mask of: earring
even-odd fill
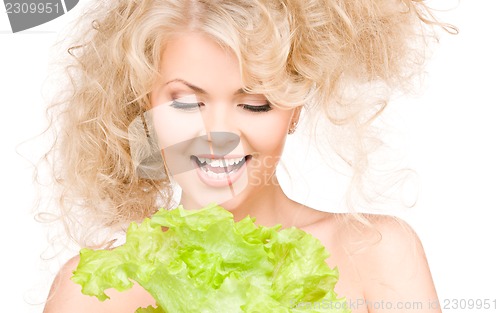
[[[293,134],[296,130],[298,123],[298,121],[294,120],[296,121],[293,121],[291,126],[288,131],[289,136],[290,135]]]

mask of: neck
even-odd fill
[[[279,185],[275,184],[254,190],[250,194],[245,192],[228,201],[221,204],[220,205],[233,214],[235,221],[238,221],[248,216],[255,218],[256,225],[273,226],[280,223],[283,227],[288,227],[296,222],[289,219],[289,216],[294,216],[293,211],[297,209],[297,203],[287,197]],[[183,194],[181,198],[181,204],[187,209],[201,208],[202,206],[191,201]]]

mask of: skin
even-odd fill
[[[423,248],[417,236],[407,224],[396,218],[380,215],[363,215],[374,227],[355,221],[347,222],[348,215],[321,212],[295,202],[287,197],[274,179],[274,172],[292,122],[298,118],[299,110],[283,110],[276,108],[267,112],[253,113],[245,111],[241,104],[264,105],[264,96],[237,93],[243,86],[236,57],[209,38],[194,32],[170,40],[162,56],[162,76],[151,96],[153,107],[158,107],[179,97],[190,95],[197,92],[183,82],[204,89],[203,96],[198,91],[197,98],[206,102],[199,112],[190,116],[193,127],[186,128],[184,123],[176,123],[186,112],[169,111],[174,115],[164,114],[161,118],[175,117],[170,120],[171,124],[156,125],[162,144],[166,147],[216,131],[230,132],[239,135],[240,141],[234,150],[240,153],[252,155],[243,183],[231,192],[230,188],[209,188],[200,183],[194,170],[174,175],[183,188],[181,203],[188,209],[199,207],[211,201],[211,196],[217,197],[226,209],[232,212],[237,220],[249,214],[255,217],[258,224],[269,226],[279,223],[286,227],[298,227],[318,238],[331,254],[327,261],[330,266],[339,268],[340,278],[335,290],[341,296],[345,296],[353,313],[414,312],[441,312],[439,305],[434,305],[437,297]],[[78,257],[74,257],[64,266],[54,281],[44,313],[81,313],[86,312],[121,313],[134,312],[137,308],[156,304],[151,296],[138,285],[125,292],[107,291],[111,299],[104,302],[81,294],[79,286],[69,280],[78,263]],[[177,154],[181,160],[194,151],[189,146],[178,151],[170,151],[166,148],[166,153]],[[421,307],[396,309],[397,302],[421,303]],[[179,132],[177,136],[170,136],[168,125],[174,125]],[[215,144],[206,136],[209,146]],[[210,191],[203,194],[204,187]]]
[[[155,119],[155,128],[162,146],[166,148],[167,164],[171,170],[180,163],[189,162],[192,155],[221,151],[225,151],[232,156],[252,155],[243,176],[230,186],[211,188],[198,179],[195,169],[172,175],[182,188],[183,192],[181,202],[188,210],[202,207],[211,202],[217,202],[230,211],[239,219],[249,214],[256,215],[258,223],[269,224],[277,222],[278,208],[288,208],[292,204],[285,196],[280,186],[276,183],[275,170],[280,158],[292,120],[300,109],[286,110],[274,108],[266,112],[256,112],[249,110],[248,106],[255,108],[265,107],[267,100],[263,95],[255,95],[242,92],[243,84],[240,77],[238,61],[233,54],[209,39],[197,34],[184,34],[169,41],[163,54],[161,68],[162,77],[152,93],[151,97]],[[195,139],[213,132],[224,132],[239,137],[239,143],[234,149],[224,149],[228,144],[225,140],[205,139]],[[173,108],[168,104],[177,99],[183,102],[195,102],[194,98],[204,105],[198,110],[185,110]],[[169,148],[181,142],[193,142],[179,148]],[[259,193],[259,197],[251,196]]]

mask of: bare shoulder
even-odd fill
[[[400,251],[407,251],[412,253],[417,253],[421,246],[420,240],[417,234],[411,226],[404,220],[395,216],[376,214],[361,214],[362,221],[351,218],[350,221],[344,221],[342,231],[346,232],[351,238],[361,236],[366,239],[368,243],[366,253],[372,253],[382,258],[387,258],[388,254],[394,256],[394,253],[388,253],[395,250]]]
[[[407,222],[394,216],[370,214],[361,214],[362,220],[340,213],[333,218],[336,227],[335,236],[335,244],[342,247],[339,251],[344,254],[341,261],[343,265],[347,259],[350,265],[356,269],[351,271],[357,273],[355,280],[366,301],[373,303],[390,303],[394,305],[406,303],[411,304],[412,308],[405,308],[405,312],[423,312],[419,305],[425,306],[431,301],[438,300],[423,246],[416,232]],[[423,311],[427,312],[440,312],[439,307]],[[372,312],[386,312],[377,310]]]
[[[374,214],[361,214],[357,217],[349,214],[335,214],[332,220],[336,244],[342,246],[342,248],[352,259],[367,260],[371,260],[369,262],[363,261],[358,263],[359,269],[367,273],[377,273],[384,274],[380,271],[386,271],[393,272],[396,264],[404,264],[405,274],[409,275],[416,270],[417,261],[425,259],[425,253],[418,235],[410,225],[402,219],[394,216]]]
[[[101,302],[97,298],[84,295],[81,292],[81,287],[70,279],[79,262],[79,257],[76,256],[72,258],[63,266],[54,280],[43,313],[65,313],[69,312],[76,313],[85,313],[89,312],[98,313],[129,313],[133,313],[138,307],[145,307],[155,304],[154,299],[140,286],[136,284],[131,289],[124,292],[118,292],[114,290],[110,290],[106,291],[110,299]]]

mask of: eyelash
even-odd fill
[[[176,109],[178,109],[186,111],[193,111],[205,105],[201,102],[195,103],[187,103],[181,102],[174,100],[171,104],[170,106]],[[243,104],[237,105],[248,111],[254,113],[264,113],[269,111],[273,109],[272,108],[271,106],[267,101],[265,105],[252,106],[254,105]]]
[[[193,111],[196,109],[197,109],[203,105],[204,104],[200,102],[196,103],[192,103],[180,102],[175,100],[169,105],[172,107],[176,109],[178,109],[186,111]]]
[[[256,106],[245,104],[241,104],[241,105],[244,109],[253,113],[264,113],[269,111],[273,109],[267,101],[265,105],[260,105]]]

